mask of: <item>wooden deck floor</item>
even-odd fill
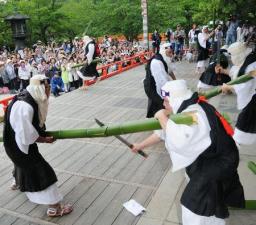
[[[179,179],[168,180],[166,175],[170,167],[170,158],[162,143],[145,151],[150,155],[145,161],[141,156],[131,153],[129,149],[112,136],[105,138],[60,140],[53,144],[43,144],[39,146],[41,152],[56,171],[59,180],[58,185],[64,197],[64,201],[74,204],[74,212],[66,217],[51,219],[46,216],[46,206],[39,206],[28,201],[24,193],[10,190],[12,164],[5,153],[1,144],[0,147],[0,225],[111,225],[133,225],[137,224],[144,225],[167,225],[180,224],[181,218],[179,199],[185,184],[179,186],[171,202],[167,202],[170,197],[165,195],[172,186],[178,185]],[[97,118],[108,124],[145,118],[147,101],[143,88],[142,80],[145,75],[144,65],[130,71],[103,81],[89,88],[86,92],[77,90],[57,98],[51,98],[47,126],[47,130],[53,130],[73,128],[98,127],[93,118]],[[241,158],[239,168],[240,179],[244,187],[246,199],[256,199],[255,190],[256,186],[255,177],[247,168],[247,161],[256,161],[255,146],[241,147],[240,152]],[[219,96],[210,100],[219,110],[228,112],[234,124],[237,117],[237,113],[234,96]],[[186,79],[190,87],[195,90],[198,79],[194,74],[195,64],[184,62],[176,64],[177,69],[175,73],[178,78]],[[226,225],[256,225],[256,214],[252,211],[231,211],[231,217]],[[148,212],[141,217],[135,217],[123,208],[122,204],[132,198],[136,200],[147,208]],[[141,140],[148,135],[149,132],[125,135],[129,141],[134,142]],[[173,173],[174,178],[178,175]],[[160,182],[165,179],[161,186]]]

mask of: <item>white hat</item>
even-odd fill
[[[204,25],[202,29],[208,29],[208,26],[206,25]]]
[[[161,48],[167,49],[165,48],[170,48],[171,44],[172,43],[165,43],[161,45]]]
[[[173,108],[174,113],[176,113],[181,104],[184,100],[189,99],[192,95],[193,94],[191,90],[189,89],[188,88],[185,80],[174,80],[172,81],[166,82],[164,86],[161,89],[162,98],[163,97],[167,97],[169,101],[170,106]]]
[[[228,45],[224,45],[220,48],[226,50],[228,49]]]
[[[85,35],[83,38],[83,41],[86,43],[90,42],[92,40],[89,36]]]
[[[46,75],[41,75],[39,74],[37,75],[33,75],[35,76],[31,77],[30,81],[30,85],[34,86],[38,86],[42,84],[42,81],[47,80],[48,80],[48,77],[44,76]]]
[[[170,49],[171,45],[171,43],[165,43],[161,45],[160,48],[160,53],[164,58],[165,62],[166,60],[166,49]],[[167,61],[166,63],[168,64]]]
[[[252,49],[247,47],[246,48],[246,44],[241,42],[236,42],[232,44],[231,44],[227,50],[231,54],[231,58],[232,62],[234,65],[238,66],[242,65],[246,58],[252,51]]]

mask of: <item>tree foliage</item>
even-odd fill
[[[13,13],[16,9],[19,13],[28,15],[31,19],[27,22],[29,33],[29,42],[32,43],[39,39],[45,42],[52,40],[61,40],[80,36],[85,33],[94,36],[101,36],[107,34],[121,34],[125,35],[127,39],[133,39],[142,32],[141,0],[10,0],[5,2],[0,0],[0,44],[11,42],[11,32],[8,24],[4,21],[4,17]],[[206,24],[210,21],[217,20],[227,21],[230,14],[237,14],[240,19],[254,22],[256,18],[256,0],[196,0],[148,0],[148,9],[149,31],[150,32],[157,28],[160,32],[164,32],[168,28],[175,28],[178,23],[182,25],[187,29],[193,22],[199,24]]]

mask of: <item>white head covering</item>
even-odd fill
[[[89,36],[85,35],[83,38],[83,40],[86,46],[88,43],[89,42],[93,40],[89,37]]]
[[[204,33],[204,30],[210,28],[206,25],[205,24],[202,28],[202,33]]]
[[[45,84],[41,82],[44,81],[48,79],[45,75],[34,75],[30,80],[30,84],[28,85],[26,89],[36,102],[38,105],[38,110],[39,116],[40,126],[41,128],[44,124],[46,120],[48,109],[48,98],[45,91]]]
[[[169,73],[171,70],[172,72],[171,63],[171,58],[166,55],[166,49],[170,48],[171,44],[172,43],[165,43],[160,46],[160,50],[159,52],[163,57],[164,60],[167,64]]]
[[[231,55],[231,59],[233,64],[236,66],[241,66],[244,62],[246,58],[252,51],[252,49],[251,48],[247,48],[245,43],[239,42],[235,42],[229,46],[228,51]]]
[[[161,45],[160,48],[160,54],[162,54],[162,51],[165,55],[165,50],[168,48],[170,48],[171,44],[172,43],[165,43]]]
[[[228,45],[223,45],[221,48],[221,49],[228,50]]]
[[[188,89],[187,85],[185,80],[174,80],[172,81],[166,82],[164,86],[161,89],[163,93],[169,93],[169,96],[167,96],[169,103],[172,108],[174,113],[176,113],[178,110],[183,101],[190,98],[192,95],[193,94],[191,90]]]

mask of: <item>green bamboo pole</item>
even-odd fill
[[[71,67],[71,68],[75,68],[80,67],[86,65],[86,63],[80,63],[82,64],[77,64]],[[96,63],[101,62],[101,59],[99,58],[95,58],[97,59],[92,60],[92,63]]]
[[[227,83],[229,85],[231,85],[243,83],[248,81],[254,78],[249,74],[244,74],[246,75],[243,75]],[[200,93],[200,95],[202,95],[206,97],[206,99],[212,98],[213,97],[221,93],[222,91],[221,92],[221,87],[216,87],[209,91]]]
[[[233,207],[229,209],[234,210],[256,210],[256,200],[245,200],[245,208],[233,208]]]
[[[248,210],[256,210],[256,200],[246,200],[245,205],[245,209]]]
[[[46,132],[47,136],[52,136],[56,139],[62,139],[85,138],[90,138],[103,137],[133,133],[162,129],[158,120],[154,118],[149,118],[151,119],[147,119],[141,120],[128,122],[111,126],[106,126],[94,128],[78,129],[63,130],[49,131]],[[174,114],[170,116],[171,120],[178,124],[182,124],[191,125],[196,122],[196,116],[192,113],[182,113],[178,114]],[[0,143],[4,140],[0,137]]]
[[[248,167],[256,176],[256,164],[254,162],[250,161],[248,163]]]
[[[111,126],[105,126],[101,127],[84,129],[64,130],[50,131],[46,131],[47,135],[52,136],[57,139],[61,139],[84,138],[90,138],[103,137],[133,133],[148,131],[161,129],[161,127],[158,120],[154,118],[149,118],[151,119],[146,119],[137,121],[133,121],[115,125]],[[194,115],[190,113],[183,113],[179,114],[174,114],[170,116],[170,119],[174,121],[175,123],[180,124],[184,124],[191,125],[194,123],[196,123],[196,119]]]
[[[234,208],[232,207],[229,209],[234,210],[256,210],[256,200],[245,200],[245,207],[243,208]]]

